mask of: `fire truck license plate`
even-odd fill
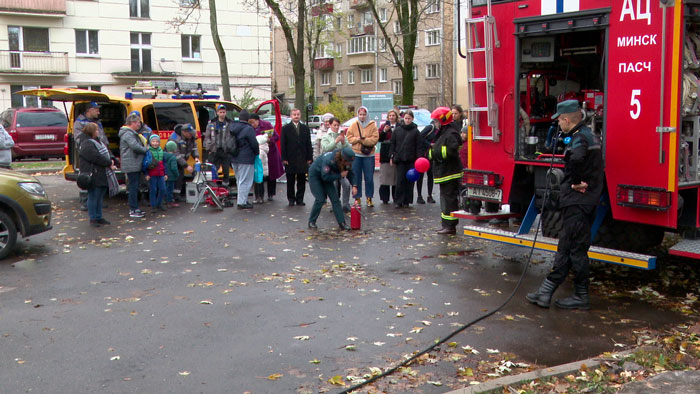
[[[492,200],[496,201],[501,202],[502,198],[502,189],[491,189],[472,187],[468,187],[467,193],[468,197],[472,197],[472,198]]]

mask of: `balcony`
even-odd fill
[[[361,9],[365,8],[369,6],[369,2],[366,0],[350,0],[349,5],[351,9]]]
[[[333,4],[329,3],[323,3],[325,4],[313,5],[311,13],[312,17],[317,17],[322,15],[331,14],[333,13]]]
[[[55,17],[62,17],[66,15],[66,0],[0,0],[0,14],[27,15],[25,14]]]
[[[334,67],[334,59],[332,58],[321,58],[317,59],[314,59],[314,69],[317,70],[321,71],[328,70],[332,70]]]
[[[367,67],[375,65],[375,52],[364,52],[366,53],[350,54],[347,56],[349,63],[350,67]]]
[[[47,75],[69,75],[68,57],[68,53],[64,52],[36,52],[18,51],[0,50],[0,73],[7,74]]]

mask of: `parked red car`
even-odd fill
[[[64,149],[67,126],[67,119],[63,111],[55,108],[10,108],[0,113],[0,122],[16,142],[12,150],[13,160],[29,157],[38,157],[45,159],[54,157],[61,158],[65,157]]]

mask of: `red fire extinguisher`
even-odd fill
[[[355,230],[359,230],[361,227],[362,216],[361,211],[361,206],[356,203],[352,205],[351,210],[351,229]]]

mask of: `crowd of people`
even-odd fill
[[[412,111],[389,110],[386,121],[380,126],[368,117],[368,109],[364,106],[357,109],[357,121],[341,131],[339,118],[326,114],[312,146],[310,128],[301,121],[301,110],[292,108],[290,121],[278,135],[271,123],[243,110],[236,120],[228,118],[226,105],[218,105],[215,118],[208,123],[202,135],[207,161],[222,172],[221,186],[230,187],[229,168],[234,169],[238,209],[252,209],[254,205],[275,200],[278,179],[286,174],[287,201],[289,206],[303,206],[307,180],[315,201],[309,216],[308,227],[314,229],[322,206],[329,200],[340,229],[349,229],[344,216],[351,210],[351,203],[360,206],[374,207],[374,190],[375,154],[378,143],[380,160],[379,197],[383,204],[393,203],[398,210],[415,203],[424,204],[423,181],[427,183],[427,203],[433,203],[433,183],[440,184],[442,228],[438,233],[455,234],[456,222],[449,214],[451,210],[456,210],[459,185],[455,174],[461,174],[462,109],[442,107],[433,112],[433,123],[419,132]],[[119,160],[109,151],[107,138],[99,120],[99,104],[90,102],[84,113],[75,120],[74,133],[79,155],[80,173],[93,175],[94,180],[81,195],[81,209],[87,210],[91,225],[97,227],[111,223],[102,216],[104,195],[119,192],[114,171],[119,167],[126,177],[130,218],[143,218],[147,213],[139,207],[139,193],[146,189],[152,214],[178,207],[185,193],[185,175],[194,172],[190,162],[200,163],[195,128],[190,124],[177,125],[163,148],[159,135],[144,124],[137,110],[129,114],[119,132]],[[429,158],[434,165],[414,180],[406,175],[419,157]],[[254,182],[255,171],[261,171],[260,181]],[[255,200],[250,204],[248,196],[252,189]],[[417,196],[414,200],[414,186]]]

